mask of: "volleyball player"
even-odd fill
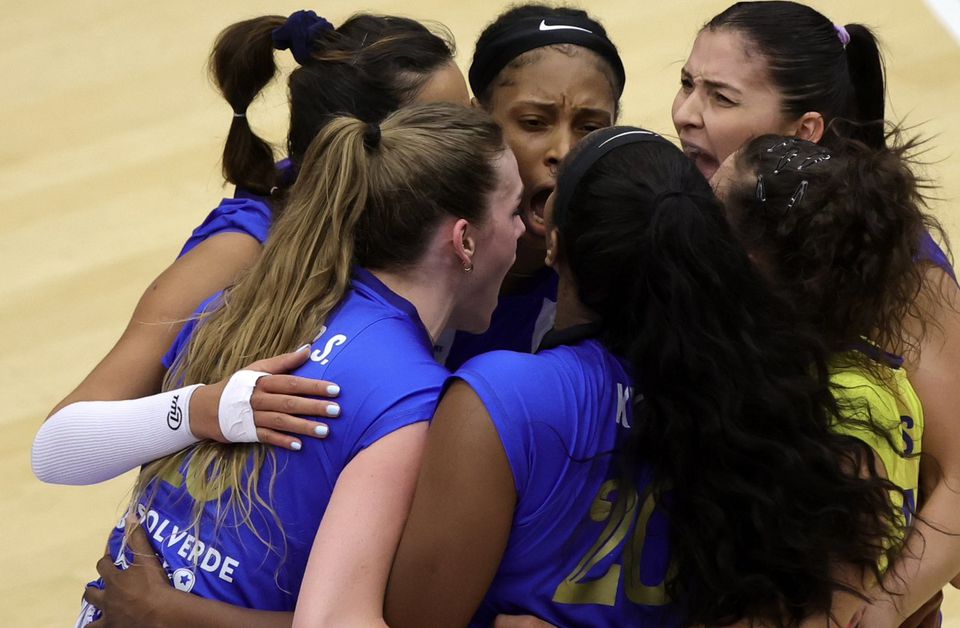
[[[517,156],[526,193],[520,207],[527,229],[487,334],[448,331],[438,342],[438,357],[452,368],[478,353],[500,348],[531,352],[552,323],[556,296],[556,274],[543,265],[542,205],[553,186],[558,163],[586,133],[614,122],[624,82],[622,62],[601,25],[579,10],[525,4],[502,14],[479,38],[470,76],[478,101],[503,128],[506,141]],[[277,172],[270,168],[267,146],[252,133],[244,116],[235,118],[224,154],[224,170],[229,180],[239,183],[237,207],[216,209],[185,246],[216,240],[224,230],[243,229],[251,238],[268,231],[272,214],[257,194],[281,184],[270,198],[281,198],[305,144],[334,111],[354,111],[375,119],[410,98],[451,98],[457,94],[448,47],[414,21],[358,15],[336,30],[311,12],[297,12],[284,22],[278,18],[258,18],[226,28],[215,47],[212,64],[224,95],[236,110],[243,110],[274,72],[272,46],[275,39],[290,47],[303,65],[291,75],[291,128],[289,146],[292,159]],[[45,481],[79,484],[105,480],[192,442],[191,434],[167,442],[164,429],[146,443],[132,427],[127,439],[113,430],[116,420],[103,420],[106,412],[132,412],[113,405],[70,406],[45,425],[34,444],[34,471]],[[298,415],[332,416],[341,406],[291,397],[301,392],[327,396],[330,383],[294,381],[282,376],[259,380],[252,399],[256,429],[244,429],[240,437],[226,427],[233,419],[217,416],[227,381],[198,389],[191,399],[193,434],[202,439],[253,438],[291,448],[302,446],[299,439],[264,426],[312,435],[329,433],[325,422],[306,421]],[[161,425],[175,394],[181,403],[187,398],[171,392],[150,399],[134,412]],[[100,456],[88,465],[89,453],[75,445],[78,435],[97,447],[106,439],[119,443],[123,456]],[[283,356],[276,362],[253,364],[254,371],[276,371],[296,364],[297,356]],[[260,67],[262,71],[240,75],[230,68]],[[142,332],[157,337],[157,325],[146,325]],[[394,88],[377,91],[377,85],[389,85],[392,79]],[[369,32],[372,40],[359,45]],[[371,45],[380,36],[383,45]]]
[[[844,594],[853,576],[877,573],[884,542],[903,525],[890,505],[890,483],[867,466],[861,478],[858,463],[873,459],[866,443],[837,434],[831,427],[848,423],[831,394],[823,345],[794,315],[790,304],[770,292],[728,225],[706,181],[675,146],[642,128],[617,127],[592,134],[566,161],[547,209],[548,258],[561,275],[556,326],[535,356],[499,351],[471,360],[452,377],[432,423],[423,468],[388,586],[385,615],[390,626],[488,625],[498,613],[530,612],[557,626],[664,626],[828,617],[847,622],[861,600]]]
[[[555,309],[557,278],[555,272],[543,265],[544,237],[543,208],[554,186],[557,168],[570,149],[588,133],[615,123],[625,82],[624,69],[617,49],[600,23],[582,10],[525,3],[502,13],[481,33],[468,76],[476,104],[486,109],[503,128],[507,142],[517,156],[525,191],[521,208],[526,230],[518,248],[518,260],[505,282],[499,304],[487,333],[479,335],[462,332],[442,338],[437,355],[453,370],[472,356],[499,348],[531,353],[552,324]]]
[[[271,16],[249,19],[230,26],[219,35],[211,56],[211,75],[234,113],[223,156],[224,177],[237,186],[235,198],[225,199],[189,237],[176,261],[146,289],[121,339],[82,383],[53,409],[51,415],[68,408],[57,417],[67,423],[90,421],[90,407],[66,407],[78,401],[132,399],[158,393],[165,370],[161,360],[183,323],[204,299],[234,282],[258,258],[275,215],[282,212],[283,201],[311,140],[336,114],[349,113],[365,121],[377,122],[401,106],[415,102],[468,102],[465,82],[453,59],[453,39],[432,32],[414,20],[393,16],[355,15],[337,28],[311,11],[297,11],[288,18]],[[315,436],[327,433],[327,422],[303,421],[287,410],[291,392],[329,396],[330,383],[272,377],[258,382],[254,416],[259,440],[288,448],[299,447],[301,440],[287,433]],[[291,51],[299,65],[289,76],[290,120],[286,159],[275,166],[271,147],[251,130],[246,109],[277,72],[274,55],[277,48]],[[220,386],[203,390],[196,396],[193,429],[197,437],[226,440],[217,415]],[[50,445],[59,451],[51,464],[34,467],[38,475],[52,481],[84,483],[106,479],[136,466],[136,462],[83,477],[65,478],[60,473],[72,467],[57,460],[66,448],[64,439]],[[302,363],[302,356],[287,356],[255,366],[276,373]],[[318,403],[295,402],[304,413],[330,417]],[[166,447],[166,451],[150,450],[140,457],[142,462],[177,449]],[[169,399],[158,406],[170,407]]]
[[[516,209],[522,189],[515,161],[495,123],[480,110],[432,104],[397,112],[380,125],[346,117],[330,122],[308,151],[284,212],[250,273],[207,306],[167,377],[168,387],[217,379],[240,368],[250,356],[271,355],[313,338],[312,358],[298,373],[309,378],[330,378],[347,383],[341,396],[353,409],[339,431],[323,443],[307,442],[299,454],[261,444],[243,446],[206,442],[143,467],[131,502],[173,581],[161,606],[169,624],[246,625],[278,616],[247,615],[241,608],[292,612],[308,554],[316,570],[327,573],[313,589],[317,610],[329,626],[380,617],[386,576],[409,503],[426,429],[447,371],[433,360],[433,340],[446,326],[483,331],[495,306],[500,283],[515,258],[516,242],[523,228]],[[123,525],[110,536],[111,556],[97,566],[105,576],[134,559],[123,551]],[[91,587],[86,597],[95,607],[103,593]],[[204,597],[229,604],[204,604]]]
[[[886,98],[882,61],[874,34],[861,24],[835,25],[816,10],[796,2],[738,2],[711,19],[698,35],[681,73],[681,85],[673,105],[673,120],[685,151],[708,178],[721,162],[752,137],[774,132],[833,146],[836,139],[853,138],[876,150],[885,147],[884,108]],[[926,443],[921,463],[924,488],[914,534],[909,539],[901,561],[888,573],[885,585],[892,593],[882,593],[865,618],[865,625],[897,625],[960,571],[960,524],[956,516],[960,506],[960,432],[953,428],[956,409],[960,404],[960,293],[947,257],[926,230],[920,230],[915,248],[917,261],[925,274],[925,286],[900,324],[901,338],[884,338],[894,343],[883,348],[904,355],[905,368],[924,406]]]

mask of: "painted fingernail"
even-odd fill
[[[337,396],[340,392],[340,386],[333,384],[328,386],[326,390],[327,394],[331,396]]]
[[[314,431],[317,436],[322,438],[327,436],[329,432],[328,426],[322,424],[318,425],[314,428]]]
[[[295,353],[298,353],[305,350],[310,348],[311,344],[307,343],[296,349]]]
[[[326,409],[327,415],[331,417],[335,417],[339,416],[340,412],[340,406],[336,404],[329,404]]]
[[[296,451],[300,451],[302,448],[302,444],[298,441],[293,441],[290,446],[292,450]]]

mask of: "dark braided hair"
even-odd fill
[[[348,115],[366,122],[380,122],[389,114],[412,101],[434,71],[451,62],[455,51],[452,37],[446,32],[433,33],[417,21],[401,17],[357,14],[345,21],[339,28],[318,30],[312,43],[310,60],[293,71],[289,77],[290,123],[287,151],[294,164],[299,165],[310,143],[323,127],[337,116]],[[213,79],[235,112],[243,112],[277,72],[272,32],[285,24],[287,18],[280,16],[264,16],[236,23],[220,33],[211,54],[210,67]],[[253,132],[245,116],[235,116],[226,141],[223,156],[223,173],[226,180],[261,195],[268,195],[279,183],[272,147]]]
[[[619,147],[600,158],[578,183],[565,213],[557,218],[560,262],[569,266],[580,300],[601,318],[603,343],[631,363],[638,392],[631,436],[619,455],[627,482],[640,466],[651,471],[659,506],[667,514],[676,576],[667,581],[667,592],[684,611],[686,624],[728,624],[746,617],[791,626],[813,613],[829,613],[834,592],[851,589],[834,574],[836,565],[852,565],[878,576],[878,559],[891,554],[892,539],[902,527],[887,492],[897,487],[879,476],[874,452],[861,440],[835,433],[831,427],[844,419],[830,390],[827,347],[798,317],[789,302],[773,293],[735,236],[709,186],[690,161],[666,142],[645,142]],[[561,170],[556,197],[562,196],[565,179]]]

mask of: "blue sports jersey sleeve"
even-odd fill
[[[651,626],[670,628],[680,625],[675,607],[669,603],[664,586],[670,562],[666,517],[656,509],[648,472],[639,464],[630,470],[634,482],[624,484],[615,456],[629,435],[633,421],[633,384],[622,362],[595,340],[587,339],[528,355],[495,352],[472,359],[453,376],[469,384],[484,403],[507,456],[518,493],[509,538],[495,576],[470,626],[490,626],[498,614],[532,614],[556,626],[594,626],[598,627]],[[618,497],[628,491],[635,495],[619,503],[634,505],[617,509]]]
[[[919,250],[917,256],[917,261],[921,261],[930,263],[940,268],[950,276],[956,282],[957,278],[949,259],[946,254],[933,238],[928,230],[924,230],[921,239]]]
[[[207,239],[221,233],[233,232],[246,234],[256,239],[261,244],[266,241],[273,220],[272,211],[267,202],[250,197],[223,199],[220,204],[209,214],[202,224],[194,230],[178,255],[179,259]]]
[[[433,360],[430,347],[417,339],[409,321],[396,318],[383,318],[357,329],[335,322],[314,341],[309,360],[291,374],[338,383],[341,389],[338,402],[344,409],[344,417],[335,424],[324,444],[333,446],[340,440],[351,443],[350,451],[344,454],[348,460],[383,437],[403,427],[432,418],[447,371]],[[376,417],[362,423],[348,420],[350,416]],[[339,317],[349,323],[349,316]],[[327,416],[317,420],[328,420]]]
[[[581,384],[571,380],[562,369],[544,368],[544,357],[499,350],[473,358],[451,377],[465,381],[476,393],[485,406],[496,429],[511,468],[518,496],[517,520],[521,521],[536,512],[554,490],[557,474],[577,457],[584,431],[575,421],[577,413],[566,410],[578,403],[570,392]]]

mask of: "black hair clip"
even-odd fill
[[[756,193],[756,197],[759,202],[764,203],[766,199],[765,189],[763,175],[758,175],[757,182]]]
[[[790,199],[787,206],[787,211],[793,208],[801,202],[804,195],[807,189],[808,185],[808,180],[802,180],[798,187],[793,194]]]
[[[375,123],[369,123],[364,131],[363,140],[364,146],[369,150],[374,150],[379,146],[382,135],[381,134],[381,130],[379,124]]]

